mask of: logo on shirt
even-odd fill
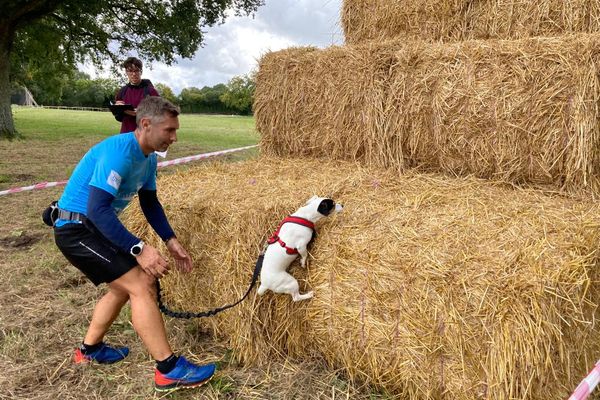
[[[118,190],[121,184],[122,178],[116,171],[112,170],[111,171],[107,179],[107,184],[114,188],[114,189]]]

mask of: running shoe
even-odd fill
[[[216,369],[216,365],[212,363],[205,365],[197,365],[190,362],[183,356],[179,356],[175,368],[165,375],[156,369],[155,372],[155,389],[158,391],[170,391],[182,388],[192,388],[197,387],[209,381],[212,377]]]
[[[115,348],[103,343],[100,347],[92,353],[86,354],[83,353],[80,348],[75,350],[74,359],[74,363],[77,364],[88,363],[94,361],[103,364],[111,364],[123,360],[129,353],[129,349],[126,347]]]

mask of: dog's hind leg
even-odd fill
[[[268,289],[264,286],[261,284],[257,290],[257,292],[259,295],[263,295]]]
[[[301,294],[298,292],[293,293],[291,294],[294,302],[304,300],[309,299],[313,297],[313,291],[310,291],[305,294]]]
[[[279,293],[286,293],[292,296],[293,301],[305,300],[313,297],[313,291],[305,294],[300,294],[299,285],[297,281],[293,276],[286,272],[282,272],[281,275],[281,282],[279,286],[275,288],[271,288],[274,292]]]

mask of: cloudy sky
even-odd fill
[[[343,35],[339,20],[341,0],[265,0],[265,5],[259,8],[254,17],[231,17],[222,25],[206,28],[205,45],[196,52],[194,59],[179,59],[177,63],[170,66],[155,63],[150,67],[145,65],[143,77],[151,80],[154,84],[163,83],[170,87],[178,95],[183,88],[210,86],[220,83],[225,83],[235,76],[245,74],[256,68],[258,59],[266,52],[279,50],[293,46],[305,46],[310,45],[322,48],[343,43]]]

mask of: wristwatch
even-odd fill
[[[142,252],[144,247],[145,242],[141,241],[136,244],[132,246],[129,253],[135,257],[139,256]]]

